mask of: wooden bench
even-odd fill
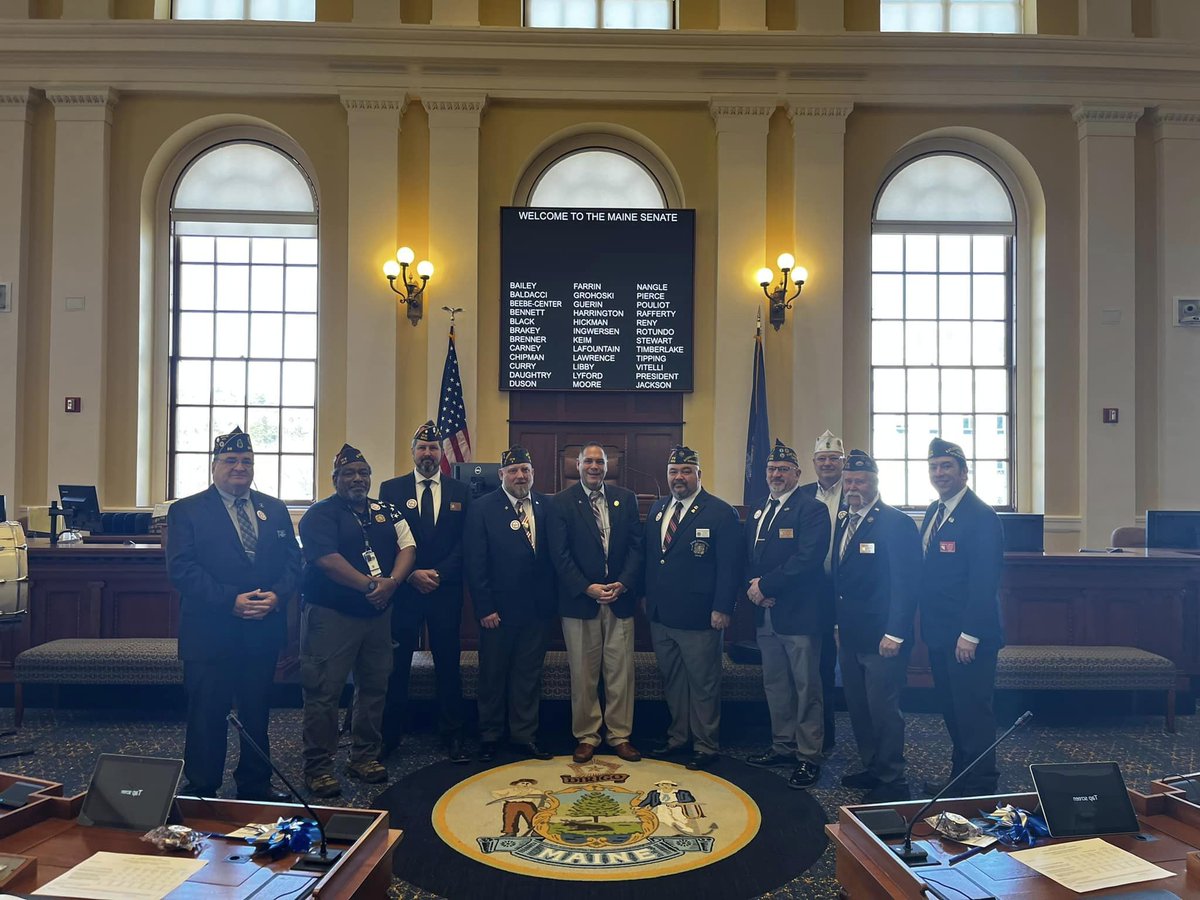
[[[17,728],[22,724],[24,709],[23,684],[51,684],[56,688],[62,684],[170,685],[183,683],[183,666],[177,655],[177,640],[173,638],[101,638],[97,639],[60,639],[38,645],[22,652],[15,658],[14,718]]]
[[[997,663],[996,688],[1018,690],[1165,691],[1166,695],[1165,727],[1168,732],[1174,733],[1177,672],[1172,660],[1135,647],[1115,646],[1020,645],[1004,647],[999,653]]]

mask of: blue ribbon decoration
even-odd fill
[[[299,817],[278,820],[273,831],[267,835],[246,838],[247,843],[254,847],[254,856],[270,855],[274,860],[288,853],[305,853],[320,840],[320,831],[315,821]]]
[[[1049,836],[1049,830],[1043,818],[1025,810],[1005,805],[998,807],[993,813],[983,815],[990,823],[981,828],[982,832],[995,837],[1001,843],[1008,847],[1034,846],[1039,838]]]

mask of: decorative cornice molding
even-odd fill
[[[1155,127],[1174,125],[1193,126],[1200,125],[1200,109],[1158,107],[1153,111],[1151,121]]]
[[[401,117],[405,112],[409,103],[408,94],[402,94],[398,96],[382,96],[374,97],[370,96],[341,94],[340,100],[347,111],[397,111]]]
[[[482,93],[428,92],[421,95],[421,102],[426,111],[431,128],[445,127],[478,128],[487,104],[488,96]]]
[[[713,118],[726,117],[771,118],[779,104],[773,100],[768,101],[760,98],[716,97],[710,99],[709,108]]]
[[[456,112],[481,113],[486,106],[487,96],[465,96],[457,97],[433,95],[421,97],[421,102],[427,112]]]
[[[0,107],[6,107],[26,105],[30,104],[33,99],[33,92],[31,88],[25,88],[21,89],[8,89],[0,90]]]
[[[794,122],[799,119],[839,119],[844,121],[854,109],[854,103],[846,101],[824,101],[807,98],[796,98],[787,100],[787,114],[790,120]]]
[[[57,107],[104,107],[111,110],[118,103],[119,95],[117,91],[108,87],[101,88],[78,88],[46,89],[46,98]]]
[[[1134,124],[1144,115],[1144,107],[1128,106],[1101,106],[1081,104],[1072,107],[1071,114],[1076,124],[1101,123]]]

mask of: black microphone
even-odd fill
[[[663,496],[661,488],[661,484],[653,474],[637,469],[627,465],[623,466],[628,472],[650,478],[655,483],[656,491],[656,495],[659,497]]]
[[[325,830],[314,810],[275,765],[271,759],[246,732],[244,726],[233,712],[227,714],[227,720],[232,724],[242,738],[270,767],[292,794],[306,810],[315,822],[321,837],[320,848],[312,848],[297,861],[294,868],[302,870],[324,870],[330,868],[341,857],[343,850],[328,850]]]
[[[1026,723],[1033,716],[1032,712],[1027,710],[989,747],[952,779],[913,816],[906,828],[903,845],[890,847],[898,857],[910,865],[919,865],[926,862],[928,855],[924,849],[912,846],[912,831],[915,825],[929,808],[970,771],[986,756],[1018,728]]]

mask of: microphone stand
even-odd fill
[[[915,825],[929,808],[970,771],[986,756],[1018,728],[1026,723],[1033,715],[1031,711],[1026,711],[988,748],[938,791],[936,795],[924,804],[910,820],[905,832],[903,845],[894,845],[890,848],[902,860],[910,866],[927,865],[928,853],[919,846],[914,848],[912,842],[912,832]]]
[[[244,726],[233,712],[227,714],[227,720],[232,724],[246,744],[251,747],[258,756],[266,762],[291,793],[307,811],[317,826],[321,839],[319,848],[312,848],[299,859],[293,868],[301,870],[322,871],[329,869],[342,855],[342,850],[328,850],[325,830],[315,811],[278,768],[271,759],[246,732]]]

